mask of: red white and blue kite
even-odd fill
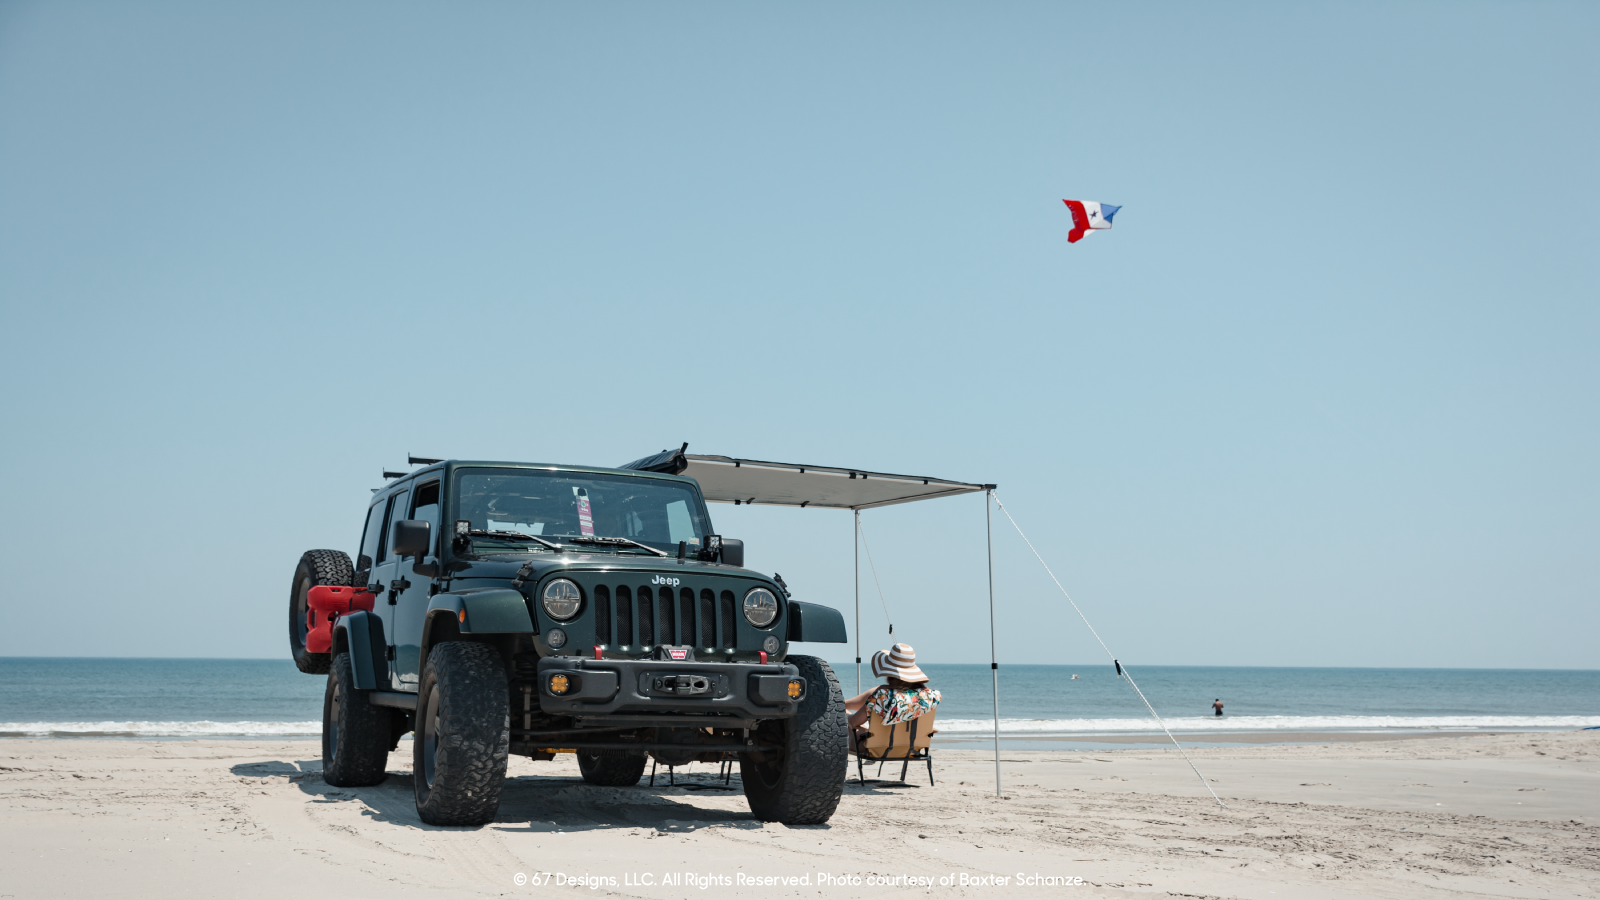
[[[1093,201],[1063,200],[1072,215],[1074,226],[1068,237],[1069,243],[1076,243],[1091,231],[1112,229],[1112,218],[1122,207]]]

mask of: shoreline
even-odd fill
[[[1231,744],[1256,746],[1396,741],[1482,736],[1600,733],[1600,728],[1504,728],[1489,730],[1445,729],[1349,730],[1198,731],[1174,731],[1173,736],[1182,744]],[[106,732],[58,732],[40,733],[0,732],[0,741],[101,741],[132,742],[147,741],[167,743],[188,741],[271,742],[320,742],[320,733],[288,734],[149,734]],[[1002,742],[1049,745],[1072,744],[1170,745],[1171,741],[1161,731],[1040,734],[1035,732],[1002,732],[998,735]],[[942,733],[934,737],[934,746],[952,749],[978,749],[992,745],[993,735],[988,733],[961,732],[954,734]]]
[[[1521,734],[1555,734],[1578,733],[1585,729],[1501,729],[1490,731],[1444,730],[1434,731],[1329,731],[1195,732],[1172,732],[1178,743],[1260,745],[1346,743]],[[1122,744],[1133,745],[1171,745],[1171,740],[1162,732],[1114,734],[1066,734],[1058,735],[1008,734],[1002,730],[1000,737],[1001,742]],[[989,735],[963,736],[937,735],[934,740],[935,746],[944,745],[970,744],[980,746],[994,739]]]

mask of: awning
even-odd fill
[[[706,501],[741,504],[854,510],[855,541],[855,690],[860,693],[862,685],[859,549],[861,545],[860,511],[889,505],[994,490],[997,485],[959,482],[928,477],[897,475],[853,469],[752,460],[712,455],[688,455],[686,442],[679,449],[656,454],[626,464],[618,468],[689,476],[697,480]],[[999,692],[995,634],[992,532],[989,502],[985,501],[985,518],[988,546],[989,622],[990,626],[996,792],[1000,796]]]
[[[753,460],[711,455],[690,455],[681,450],[664,452],[626,464],[623,468],[665,472],[695,478],[708,502],[859,510],[994,489],[994,485],[967,483],[929,477],[898,475],[854,469]]]

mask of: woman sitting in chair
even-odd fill
[[[886,679],[888,683],[846,700],[847,721],[854,735],[865,736],[865,727],[871,714],[877,713],[884,725],[894,725],[917,718],[933,710],[941,701],[940,692],[928,686],[929,679],[916,664],[914,648],[899,642],[888,651],[878,650],[871,659],[872,674]]]

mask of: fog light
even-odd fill
[[[554,649],[558,649],[564,646],[567,640],[567,634],[561,629],[551,629],[546,636],[547,644]]]
[[[780,641],[774,635],[768,635],[763,642],[763,649],[769,654],[776,654],[779,648]]]
[[[569,691],[569,680],[567,676],[563,674],[555,674],[550,677],[549,682],[549,689],[552,694],[557,695],[563,695]]]
[[[796,680],[790,680],[787,686],[787,695],[792,700],[796,700],[800,698],[803,690],[803,686],[801,682]]]

